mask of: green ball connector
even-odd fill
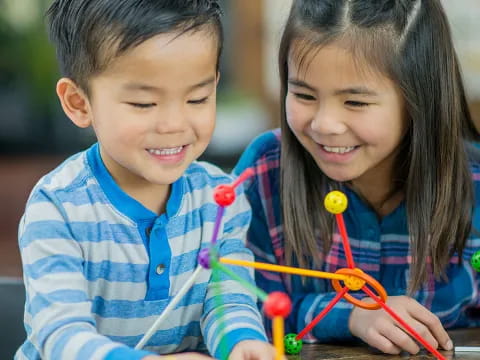
[[[284,340],[285,352],[289,355],[294,355],[299,354],[301,350],[303,345],[303,341],[301,339],[299,340],[296,339],[297,334],[292,333],[288,333],[290,334],[285,335]]]
[[[480,272],[480,250],[476,252],[475,252],[472,257],[471,260],[471,264],[474,269],[478,272]]]

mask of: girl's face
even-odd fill
[[[397,149],[406,131],[406,124],[403,108],[403,100],[399,90],[392,81],[373,69],[363,62],[355,61],[350,52],[332,43],[316,52],[314,57],[308,58],[305,66],[299,67],[292,50],[288,64],[288,90],[286,98],[286,114],[288,125],[303,146],[312,156],[321,170],[330,178],[339,181],[352,181],[357,187],[377,185],[383,187],[391,181],[392,169]]]

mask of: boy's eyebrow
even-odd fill
[[[199,88],[205,87],[211,84],[215,83],[216,79],[215,75],[201,82],[190,87],[189,90],[193,90]]]
[[[160,88],[155,86],[142,83],[132,82],[130,82],[125,84],[121,87],[125,90],[130,91],[135,91],[156,92],[160,92],[164,91]],[[217,78],[213,76],[189,87],[189,91],[207,86],[215,82]]]
[[[350,94],[355,95],[359,95],[378,96],[378,93],[366,87],[362,86],[349,87],[351,88],[340,89],[336,90],[334,94],[337,95]],[[295,79],[288,79],[288,83],[295,86],[302,87],[314,92],[317,92],[317,89],[314,87],[301,80]]]

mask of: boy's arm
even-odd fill
[[[131,349],[122,344],[114,342],[97,332],[95,320],[91,311],[92,302],[88,294],[86,274],[84,273],[82,248],[73,237],[66,214],[61,203],[54,200],[54,196],[43,190],[36,190],[31,197],[19,226],[19,243],[22,260],[26,290],[25,323],[28,338],[21,350],[26,358],[59,359],[125,359],[140,359],[151,353]]]
[[[216,271],[209,282],[201,324],[202,330],[208,349],[215,358],[223,358],[229,354],[234,346],[242,340],[256,340],[267,341],[263,326],[261,317],[256,304],[256,296],[250,291],[221,271]],[[218,255],[225,258],[253,261],[252,252],[245,247],[245,238],[251,215],[250,209],[242,192],[233,204],[226,209],[223,225],[223,234]],[[224,265],[246,281],[253,285],[253,270],[248,268]]]

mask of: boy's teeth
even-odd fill
[[[345,153],[349,152],[355,149],[355,147],[332,147],[323,145],[323,149],[327,151],[327,152],[338,153],[342,154]]]
[[[162,149],[148,149],[149,153],[156,155],[161,155],[159,156],[166,155],[172,155],[177,154],[182,151],[183,147],[184,146],[179,146],[181,147]]]

